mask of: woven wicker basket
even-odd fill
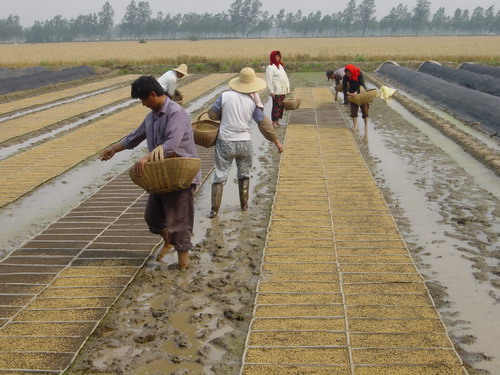
[[[180,105],[184,104],[183,103],[184,98],[182,94],[177,90],[175,90],[174,95],[172,99],[174,101]]]
[[[187,189],[191,185],[193,180],[200,169],[201,165],[201,159],[184,157],[178,157],[164,158],[163,146],[161,145],[154,149],[149,160],[144,166],[144,170],[141,176],[137,175],[133,166],[129,171],[129,175],[132,181],[149,193],[158,194]]]
[[[354,97],[352,97],[348,96],[348,100],[353,103],[358,105],[362,105],[371,103],[377,95],[377,89],[364,90],[364,89],[361,85],[360,89],[360,93],[359,93]]]
[[[301,98],[293,93],[289,93],[287,98],[283,99],[285,100],[283,101],[285,110],[294,110],[299,108],[301,103]]]
[[[207,148],[211,147],[215,145],[219,130],[220,122],[209,119],[207,112],[203,112],[197,116],[195,120],[192,124],[195,144],[200,145]]]

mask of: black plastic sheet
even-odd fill
[[[500,79],[495,78],[488,75],[476,73],[466,70],[456,69],[433,62],[425,62],[418,70],[423,73],[429,74],[435,77],[440,78],[450,83],[454,83],[475,90],[487,93],[496,96],[500,96]]]
[[[478,123],[481,129],[490,134],[494,134],[500,137],[500,97],[499,97],[447,82],[440,78],[434,77],[428,74],[402,67],[392,62],[386,62],[379,67],[376,73],[404,87],[408,91],[428,100],[436,106],[465,121],[470,122]]]
[[[481,74],[485,74],[495,78],[500,79],[500,68],[492,66],[476,64],[472,63],[463,63],[458,66],[458,69],[463,70],[467,70],[476,73]]]
[[[0,75],[5,78],[0,78],[0,94],[36,88],[49,85],[88,77],[94,74],[92,68],[85,66],[79,66],[56,71],[52,71],[44,69],[23,70],[19,71],[13,70],[9,72],[3,70]]]

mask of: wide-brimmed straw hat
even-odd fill
[[[188,68],[186,64],[180,64],[178,67],[173,69],[173,70],[182,74],[185,76],[189,76],[188,72],[187,74]]]
[[[251,93],[259,91],[265,89],[267,85],[266,81],[262,79],[257,77],[255,72],[251,67],[247,67],[240,70],[239,77],[229,80],[229,86],[234,90],[243,93]]]

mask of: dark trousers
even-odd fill
[[[177,251],[188,250],[192,248],[192,244],[191,240],[193,232],[194,220],[194,197],[196,185],[192,184],[189,189],[162,194],[150,194],[146,206],[144,218],[151,232],[156,234],[160,234],[166,229],[168,233],[169,243],[173,245]]]
[[[365,104],[360,106],[354,103],[350,102],[351,117],[354,118],[358,117],[358,112],[360,108],[362,113],[362,118],[368,118],[369,116],[368,109],[369,111],[369,104]]]

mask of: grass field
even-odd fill
[[[112,66],[127,64],[174,64],[179,62],[196,63],[227,63],[231,64],[263,62],[267,64],[269,53],[273,50],[281,50],[284,62],[345,61],[369,61],[380,62],[388,60],[405,61],[417,60],[422,61],[431,60],[457,62],[482,62],[492,64],[500,64],[500,36],[460,37],[391,37],[355,38],[259,39],[178,41],[149,41],[142,43],[135,41],[109,42],[91,42],[28,44],[0,44],[0,66],[11,68],[39,65],[52,66],[73,66],[77,65]]]

